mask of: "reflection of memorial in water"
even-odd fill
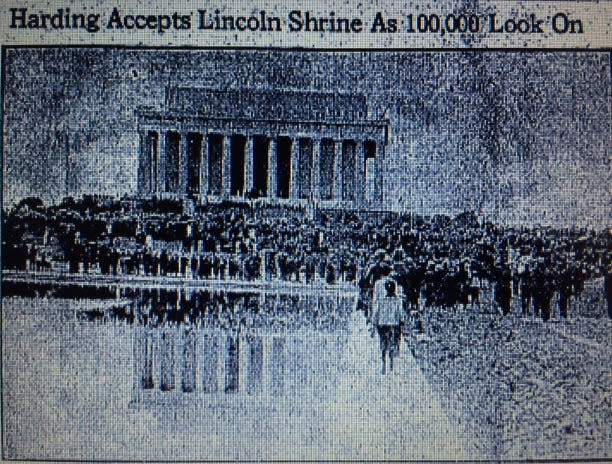
[[[165,309],[172,311],[183,302],[197,302],[200,310],[198,317],[184,318],[187,322],[165,321],[159,324],[142,324],[142,317],[137,317],[133,335],[134,361],[134,376],[132,405],[179,404],[196,400],[204,403],[259,396],[277,398],[295,395],[321,395],[334,388],[342,351],[348,336],[347,329],[348,317],[356,301],[350,296],[243,294],[223,295],[206,292],[192,292],[184,297],[164,294],[157,302],[173,302]],[[143,293],[135,304],[142,316],[143,306],[151,306],[151,295]],[[211,310],[210,303],[224,301],[216,310]]]

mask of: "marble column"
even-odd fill
[[[362,205],[365,199],[366,180],[365,177],[365,160],[364,141],[356,141],[355,166],[355,200],[357,205]]]
[[[231,196],[231,135],[224,135],[223,138],[222,170],[222,193],[227,196]]]
[[[158,135],[158,148],[152,153],[152,157],[157,159],[152,159],[152,165],[157,167],[153,169],[153,181],[152,192],[161,193],[166,191],[165,180],[166,160],[167,156],[166,149],[166,137],[167,135],[165,130],[161,129]]]
[[[376,154],[374,159],[374,163],[375,169],[373,180],[374,184],[374,202],[377,207],[382,207],[383,196],[384,182],[383,169],[384,147],[381,141],[376,141]]]
[[[312,153],[311,188],[311,194],[314,199],[320,200],[321,196],[320,183],[320,163],[321,143],[321,139],[312,139]]]
[[[342,201],[342,179],[343,175],[342,170],[343,144],[343,140],[334,140],[334,153],[332,195],[332,199],[335,201]]]
[[[146,174],[148,170],[147,168],[148,164],[147,159],[148,155],[147,150],[148,148],[146,135],[143,131],[139,131],[139,156],[138,161],[137,184],[137,193],[141,195],[147,192],[147,187]]]
[[[299,199],[299,184],[300,180],[299,163],[299,153],[300,149],[299,144],[299,139],[291,139],[290,160],[291,165],[290,172],[290,186],[289,199]]]
[[[246,137],[246,141],[244,150],[245,152],[245,179],[244,192],[245,196],[249,194],[253,188],[253,139],[251,135],[247,133]]]
[[[189,141],[188,132],[180,131],[179,158],[179,171],[178,194],[188,194],[188,167],[189,145]]]
[[[277,198],[277,142],[276,138],[270,138],[270,142],[268,152],[268,198]]]
[[[208,172],[209,158],[208,135],[207,131],[202,134],[201,156],[200,173],[200,195],[207,195],[209,190]]]

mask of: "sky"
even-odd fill
[[[410,52],[214,51],[196,51],[95,48],[7,49],[4,86],[3,205],[9,205],[26,196],[40,196],[47,202],[58,201],[65,193],[65,159],[68,151],[74,167],[74,193],[129,194],[136,189],[138,138],[134,109],[146,105],[162,108],[166,86],[187,86],[220,89],[235,88],[272,89],[276,88],[355,93],[367,96],[370,117],[390,119],[390,144],[386,147],[385,208],[433,214],[473,211],[503,223],[612,226],[612,177],[610,143],[612,136],[610,53],[593,52]]]

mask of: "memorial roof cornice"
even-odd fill
[[[389,119],[377,119],[361,118],[352,120],[338,119],[325,119],[269,118],[227,117],[211,116],[204,114],[190,111],[186,111],[175,108],[166,108],[162,110],[149,106],[140,106],[134,111],[139,118],[144,118],[159,121],[185,122],[196,121],[214,121],[227,123],[250,124],[248,123],[281,124],[311,124],[345,126],[368,126],[385,127],[390,124]]]
[[[310,90],[276,89],[255,89],[246,87],[233,89],[223,89],[177,86],[179,87],[167,87],[163,109],[166,113],[193,114],[199,116],[217,119],[248,120],[275,120],[300,122],[311,121],[342,123],[350,123],[356,120],[373,121],[369,114],[366,96],[358,93],[336,92],[323,92]]]

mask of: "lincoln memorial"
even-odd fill
[[[234,90],[219,90],[180,87],[166,89],[166,102],[161,110],[142,106],[136,110],[140,140],[138,175],[138,191],[141,196],[154,195],[173,197],[188,197],[200,200],[208,198],[265,198],[275,202],[300,202],[310,200],[324,206],[343,206],[351,208],[377,208],[382,205],[385,149],[388,142],[388,121],[370,118],[365,95],[303,91],[238,89]]]

